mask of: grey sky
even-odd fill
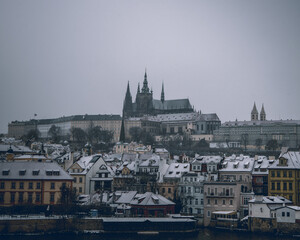
[[[38,118],[51,118],[76,114],[121,114],[122,105],[128,79],[130,83],[131,91],[134,99],[138,82],[142,82],[146,66],[149,84],[153,89],[155,99],[160,97],[161,85],[164,81],[166,99],[189,98],[196,109],[206,113],[216,112],[222,121],[233,120],[249,120],[252,107],[255,100],[259,111],[264,104],[268,119],[300,119],[299,99],[300,79],[300,1],[283,0],[221,1],[153,1],[98,1],[22,1],[0,0],[0,114],[0,132],[7,132],[7,123],[14,120],[29,120],[36,113]]]

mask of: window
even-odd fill
[[[79,193],[82,193],[82,187],[79,187]]]
[[[207,216],[210,217],[210,211],[207,211]]]
[[[171,188],[168,188],[168,193],[171,193]]]
[[[230,205],[233,205],[233,200],[230,200]]]
[[[33,170],[32,174],[35,176],[39,175],[39,170]]]
[[[1,182],[0,185],[0,189],[4,189],[5,187],[5,182]]]
[[[4,195],[5,193],[4,192],[0,192],[0,203],[4,203]]]
[[[38,193],[36,193],[36,200],[35,198],[36,202],[40,202],[40,194]]]
[[[2,173],[3,176],[5,176],[9,175],[9,170],[3,170]]]
[[[79,177],[79,182],[82,183],[82,177]]]
[[[287,171],[283,171],[283,177],[287,177]]]
[[[215,205],[218,205],[218,201],[219,200],[215,199]]]
[[[275,177],[275,171],[271,171],[271,176],[274,177]]]
[[[276,183],[272,182],[271,187],[272,190],[275,190],[275,184]]]
[[[287,190],[287,183],[285,181],[283,184],[283,190]]]
[[[24,189],[24,182],[20,182],[19,187],[20,189]]]
[[[23,197],[24,193],[23,192],[19,192],[19,197],[18,201],[19,203],[23,203]]]
[[[28,200],[27,198],[28,203],[32,203],[32,202],[33,196],[32,198],[33,194],[32,193],[28,193]]]
[[[226,202],[224,198],[222,201],[222,205],[226,205]]]
[[[54,202],[54,198],[55,194],[54,193],[50,193],[50,202]]]
[[[77,182],[77,178],[75,176],[74,178],[74,182],[76,183]]]
[[[282,217],[285,217],[285,212],[282,212]]]
[[[165,193],[165,188],[162,188],[162,192]]]
[[[199,203],[197,197],[195,200],[195,205],[198,205]]]
[[[15,203],[15,193],[11,193],[10,198],[11,196],[10,201],[11,203]]]
[[[287,212],[287,217],[290,217],[290,212]]]
[[[37,182],[36,185],[36,189],[40,189],[41,187],[41,186],[40,182]]]
[[[203,199],[200,199],[200,204],[203,205]]]
[[[17,183],[13,182],[11,184],[11,189],[16,189],[16,184]]]
[[[277,171],[277,177],[280,177],[281,176],[280,171]]]
[[[293,190],[293,187],[291,181],[289,184],[289,190]]]
[[[27,188],[32,189],[33,189],[33,183],[31,182],[30,181],[28,186],[30,186]]]
[[[51,182],[51,187],[49,188],[54,189],[55,189],[55,183],[53,182]]]
[[[293,177],[292,176],[292,171],[289,171],[289,178]]]
[[[210,199],[207,199],[207,204],[210,205]]]
[[[277,190],[280,190],[280,182],[277,182]]]

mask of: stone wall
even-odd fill
[[[253,218],[249,217],[248,222],[248,230],[252,232],[256,232],[271,233],[276,233],[277,231],[277,224],[276,219],[266,218]]]
[[[0,219],[0,234],[10,234],[15,233],[19,234],[34,233],[49,233],[70,232],[82,232],[85,230],[103,230],[102,219],[89,218],[89,219],[64,218],[43,218],[29,219],[24,218],[20,219]]]

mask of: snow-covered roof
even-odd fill
[[[256,196],[251,200],[249,200],[249,203],[257,203],[274,204],[283,204],[283,203],[287,204],[291,204],[293,202],[283,197],[279,196]]]
[[[250,156],[239,156],[241,157],[231,158],[226,158],[223,163],[222,165],[222,169],[219,170],[220,173],[233,172],[252,172],[254,164],[254,159],[249,157]]]
[[[192,164],[203,163],[212,163],[217,164],[221,162],[222,158],[221,156],[197,156],[193,161],[192,159]]]
[[[145,159],[140,161],[139,163],[139,167],[158,167],[159,165],[160,157],[158,155],[152,154],[151,155],[146,157],[149,157]]]
[[[49,160],[42,162],[30,161],[26,161],[20,160],[18,161],[14,161],[0,162],[0,178],[5,180],[12,179],[20,180],[31,179],[44,180],[42,179],[51,180],[72,180],[73,178],[59,166],[56,162]]]
[[[176,205],[173,202],[158,194],[155,194],[151,192],[147,192],[143,194],[139,194],[129,203],[132,205],[144,205],[142,206],[149,205],[147,206],[152,205]]]
[[[247,126],[264,125],[274,125],[291,124],[300,124],[300,120],[272,120],[262,121],[256,120],[258,121],[232,121],[224,122],[222,125],[222,127],[242,126]]]
[[[268,173],[268,168],[272,163],[272,161],[268,160],[268,158],[264,156],[259,156],[257,160],[255,160],[252,174],[255,175],[260,175],[264,174],[267,175]]]
[[[182,174],[185,172],[189,172],[190,170],[190,164],[186,163],[171,163],[168,168],[164,176],[164,178],[181,178]]]
[[[300,152],[296,152],[288,151],[289,152],[282,153],[279,157],[279,159],[278,159],[275,160],[269,167],[269,169],[300,169]],[[287,159],[287,165],[281,165],[279,164],[279,160],[281,158],[283,158]]]
[[[19,156],[14,157],[15,160],[25,160],[30,159],[35,160],[39,160],[39,159],[43,160],[50,159],[43,155],[21,155]]]
[[[116,201],[117,204],[129,204],[135,196],[137,193],[137,191],[129,191],[127,192],[121,192],[121,195]]]
[[[12,149],[14,153],[31,153],[35,151],[33,151],[29,148],[27,146],[15,145],[0,144],[0,152],[7,152],[10,148],[11,146],[11,150]]]

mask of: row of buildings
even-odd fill
[[[210,225],[212,219],[220,216],[232,219],[241,219],[249,215],[249,201],[258,195],[263,196],[280,196],[290,201],[295,205],[300,205],[300,152],[284,151],[278,159],[261,156],[251,157],[243,155],[219,156],[201,156],[178,158],[171,159],[169,153],[164,149],[157,148],[153,150],[145,147],[138,146],[133,153],[98,154],[74,157],[75,153],[68,153],[54,159],[41,155],[29,155],[13,156],[13,152],[8,152],[7,159],[0,162],[0,206],[8,206],[25,203],[42,204],[56,204],[60,199],[62,186],[73,188],[78,195],[88,195],[91,200],[95,194],[101,195],[101,202],[109,202],[117,192],[129,192],[134,191],[139,194],[150,192],[158,194],[180,206],[181,214],[194,215],[203,220],[204,225]]]

